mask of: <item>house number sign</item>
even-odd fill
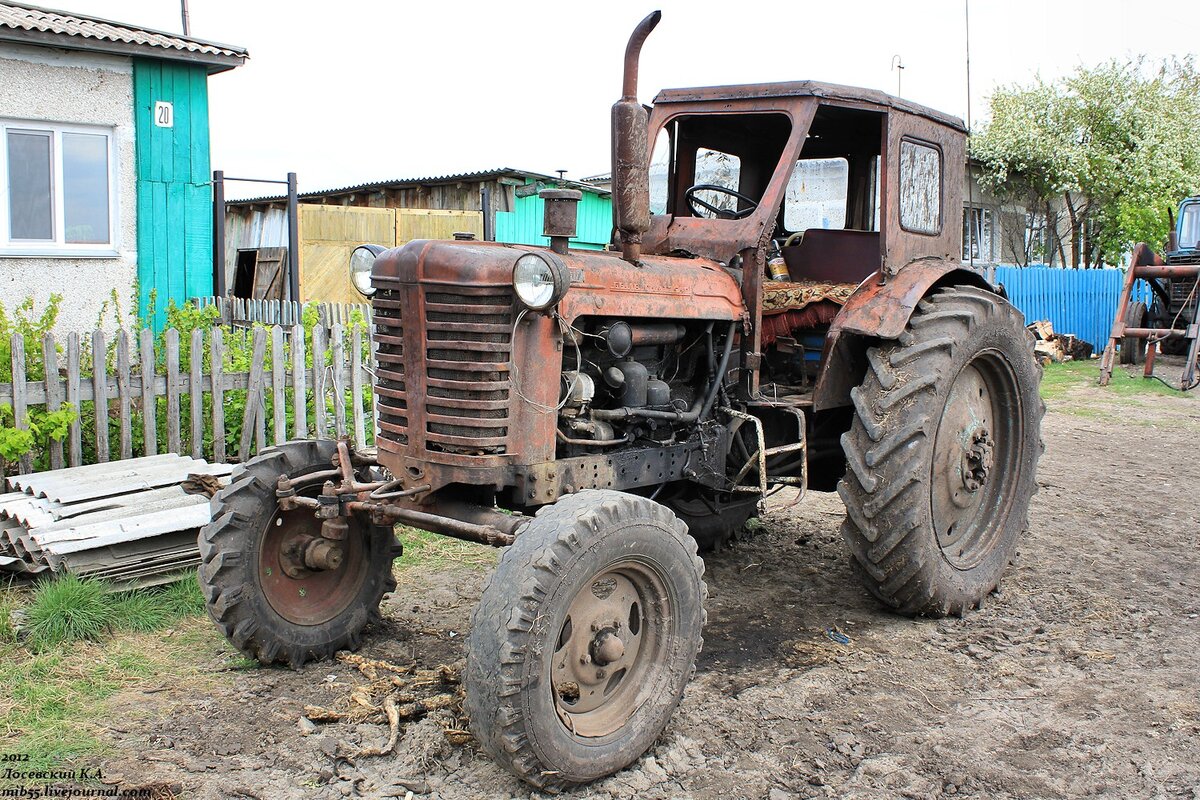
[[[173,128],[173,103],[164,101],[156,101],[154,105],[154,122],[155,126],[165,128]]]

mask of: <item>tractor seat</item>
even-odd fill
[[[790,311],[800,311],[811,304],[823,301],[829,301],[839,306],[843,305],[857,287],[857,283],[839,283],[810,280],[803,280],[794,282],[764,281],[762,311],[764,315],[779,314]]]

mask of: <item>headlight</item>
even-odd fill
[[[349,263],[349,273],[351,281],[356,289],[365,296],[371,296],[375,291],[371,284],[371,276],[374,263],[378,256],[385,251],[385,247],[373,244],[364,244],[357,247],[352,251]]]
[[[540,311],[551,307],[559,302],[569,287],[569,276],[565,265],[551,254],[527,253],[516,260],[513,272],[513,287],[519,299],[531,309]]]

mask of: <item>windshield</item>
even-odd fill
[[[1184,206],[1181,210],[1178,231],[1178,246],[1182,249],[1195,249],[1200,239],[1200,203],[1191,203]]]
[[[726,220],[745,218],[757,207],[779,163],[792,126],[785,114],[766,114],[706,114],[681,116],[672,120],[658,133],[649,168],[651,214]]]

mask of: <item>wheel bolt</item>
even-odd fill
[[[598,669],[596,675],[597,679],[601,679],[606,678],[607,674],[606,670],[602,669]]]

